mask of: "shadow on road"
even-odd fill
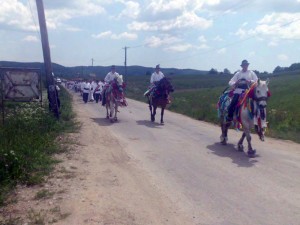
[[[154,122],[149,121],[151,120],[139,120],[135,122],[139,125],[143,125],[151,128],[159,128],[163,125],[159,125],[161,124]]]
[[[245,152],[238,152],[236,148],[235,148],[233,144],[222,145],[222,144],[217,142],[212,145],[208,145],[207,148],[213,152],[213,154],[217,155],[221,157],[231,158],[233,163],[237,165],[239,166],[237,167],[251,167],[255,165],[255,164],[259,161],[255,159],[260,156],[258,155],[257,154],[255,158],[250,158],[247,156]]]
[[[109,119],[105,118],[91,118],[93,122],[94,122],[101,126],[109,126],[113,124],[114,123],[111,123]]]

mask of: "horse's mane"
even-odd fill
[[[254,91],[257,86],[257,82],[256,82],[252,84],[249,89],[246,90],[245,94],[241,100],[240,99],[239,105],[241,105],[246,101],[247,97],[248,97],[253,99],[254,97]]]

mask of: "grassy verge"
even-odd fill
[[[196,119],[214,123],[217,124],[218,120],[216,106],[218,99],[224,88],[226,88],[231,76],[227,75],[193,75],[177,76],[170,76],[175,90],[172,94],[172,103],[169,108],[169,110],[183,114]],[[271,91],[272,95],[268,102],[267,112],[268,128],[266,136],[290,140],[300,143],[300,74],[282,74],[278,76],[269,75],[270,83],[269,87]],[[143,95],[149,83],[150,77],[148,76],[128,76],[127,97],[146,102],[146,100]],[[267,76],[261,78],[265,80]]]
[[[74,132],[78,127],[74,120],[75,116],[72,110],[71,100],[71,96],[62,88],[59,94],[61,102],[61,111],[60,120],[58,120],[47,110],[48,103],[45,99],[43,106],[39,103],[21,103],[7,104],[5,123],[0,125],[0,205],[4,204],[6,195],[10,189],[19,183],[29,185],[37,184],[43,182],[43,177],[50,172],[55,161],[51,155],[58,153],[62,150],[56,140],[58,136],[64,132]]]

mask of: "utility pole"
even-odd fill
[[[57,95],[56,86],[54,82],[52,66],[50,52],[48,37],[46,22],[43,3],[43,0],[36,0],[39,22],[41,37],[44,61],[46,76],[47,88],[49,104],[49,109],[54,113],[57,118],[59,118],[59,109],[58,102],[59,100]]]
[[[92,63],[92,68],[93,66],[94,58],[93,60],[93,58],[91,59]]]
[[[125,69],[125,75],[123,76],[125,76],[124,80],[126,84],[127,74],[127,49],[130,48],[126,46],[123,48],[125,51],[125,59],[124,63]]]

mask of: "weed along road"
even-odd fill
[[[229,130],[229,144],[225,146],[219,145],[220,127],[189,118],[169,111],[165,111],[165,126],[150,122],[150,113],[147,104],[128,99],[129,107],[119,109],[118,122],[112,124],[105,118],[106,112],[105,108],[95,103],[83,104],[78,94],[74,95],[74,107],[79,118],[83,123],[80,140],[82,144],[81,157],[85,160],[84,167],[84,178],[85,188],[77,191],[77,195],[86,200],[72,205],[72,198],[63,204],[70,210],[71,214],[64,222],[68,224],[82,220],[89,224],[138,224],[219,225],[300,225],[300,145],[291,142],[272,139],[267,137],[265,142],[261,142],[256,135],[252,135],[253,146],[257,151],[257,158],[248,158],[246,154],[236,151],[236,144],[242,133],[233,130]],[[156,121],[160,121],[160,109],[156,116]]]

